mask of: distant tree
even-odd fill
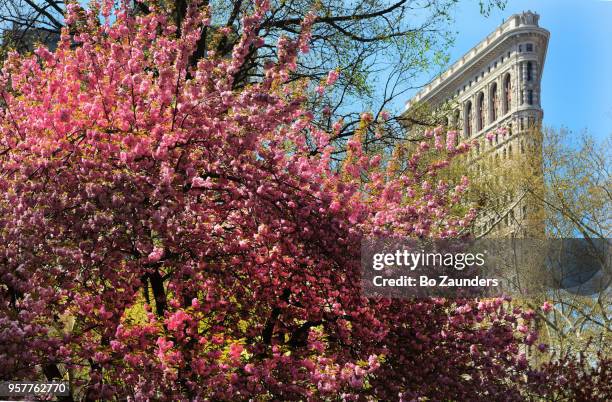
[[[479,156],[472,146],[472,157],[481,159],[466,166],[465,160],[455,160],[455,166],[446,171],[456,177],[463,173],[469,177],[471,185],[465,200],[478,206],[478,215],[474,221],[482,224],[469,229],[481,237],[513,234],[519,237],[545,237],[549,239],[582,238],[593,243],[593,255],[605,270],[600,273],[601,284],[593,289],[602,291],[587,295],[554,288],[536,298],[531,296],[520,302],[538,312],[543,339],[549,344],[551,355],[559,356],[584,353],[587,359],[611,354],[612,328],[612,315],[610,251],[612,232],[612,200],[611,191],[612,141],[610,136],[599,142],[588,134],[576,135],[564,130],[534,128],[512,142],[513,151],[500,158],[492,158],[484,148]],[[492,133],[485,144],[496,144],[496,133]],[[546,312],[537,307],[546,301],[549,307]],[[534,274],[541,271],[541,267],[533,267]],[[492,222],[485,228],[481,227],[484,221]],[[508,138],[499,134],[500,141]],[[527,219],[523,216],[527,210]],[[607,249],[601,244],[608,244]]]
[[[612,135],[599,142],[587,134],[575,135],[565,130],[546,129],[543,133],[543,154],[542,159],[544,192],[535,192],[533,182],[526,181],[525,188],[543,210],[547,234],[553,238],[565,238],[578,237],[597,244],[608,244],[604,247],[593,247],[594,255],[603,267],[600,278],[603,282],[597,287],[600,291],[590,295],[583,295],[562,291],[551,292],[548,296],[552,309],[544,315],[549,342],[556,353],[585,353],[588,359],[599,354],[610,356],[612,351],[612,269],[610,257],[612,232]]]

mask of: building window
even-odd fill
[[[477,130],[479,131],[483,129],[485,125],[485,104],[484,93],[481,92],[478,96],[477,109],[478,125]]]
[[[513,149],[511,143],[508,148],[508,155],[509,159],[512,159],[513,153]]]
[[[530,44],[526,44],[526,51],[529,52],[533,52],[533,44],[529,43]]]
[[[453,126],[455,129],[459,129],[460,121],[460,110],[458,109],[456,109],[454,113],[453,122]],[[457,137],[457,141],[458,143],[458,139]]]
[[[504,114],[508,112],[508,111],[511,106],[511,79],[510,74],[507,74],[504,79],[503,87],[504,89],[504,99],[503,112]]]
[[[524,92],[522,89],[520,92],[520,104],[522,105],[524,102]]]
[[[472,102],[468,101],[465,108],[464,117],[464,126],[465,136],[469,138],[472,134],[472,121],[473,117],[472,110]]]
[[[533,90],[528,90],[527,93],[527,102],[529,105],[533,105]]]
[[[530,61],[528,62],[527,63],[527,81],[532,81],[532,71],[533,65],[531,61]]]
[[[518,47],[518,51],[521,52],[522,52],[522,45],[519,45]]]
[[[497,84],[493,83],[491,90],[489,100],[490,98],[490,121],[491,123],[495,121],[497,119],[498,111],[497,106],[498,108],[498,103]]]
[[[529,129],[533,129],[535,126],[535,118],[531,117],[528,117],[528,127]]]

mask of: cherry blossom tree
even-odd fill
[[[363,154],[360,129],[348,143],[347,156],[341,168],[331,163],[330,134],[315,128],[312,115],[304,106],[308,82],[287,82],[300,52],[306,52],[312,17],[305,18],[298,40],[279,39],[277,62],[265,64],[263,81],[232,91],[232,82],[250,51],[263,43],[256,33],[269,4],[259,0],[254,13],[243,18],[244,33],[229,59],[211,51],[194,66],[189,62],[202,28],[210,22],[210,9],[189,7],[179,38],[171,21],[153,8],[148,15],[134,16],[125,3],[117,8],[109,1],[85,10],[72,3],[65,18],[74,36],[65,29],[54,53],[42,47],[27,57],[11,53],[0,74],[3,107],[0,112],[0,379],[69,379],[74,393],[66,399],[203,400],[365,398],[412,400],[417,398],[489,400],[493,397],[521,401],[523,377],[528,367],[525,352],[537,340],[532,327],[533,312],[509,308],[506,300],[423,300],[367,299],[360,293],[359,244],[364,236],[389,234],[437,238],[454,237],[476,214],[458,205],[468,183],[446,183],[438,177],[450,159],[468,150],[465,144],[455,147],[454,132],[431,131],[403,166]],[[375,124],[371,115],[363,115],[360,128]],[[321,85],[321,92],[337,78],[333,72]]]
[[[233,81],[234,89],[261,79],[264,62],[277,57],[275,44],[280,36],[295,36],[306,14],[315,10],[317,15],[312,22],[312,34],[309,41],[311,49],[308,55],[297,60],[297,68],[290,72],[292,79],[322,79],[331,68],[342,72],[337,85],[325,93],[325,101],[312,102],[308,108],[328,113],[315,113],[321,127],[329,127],[342,116],[344,123],[341,130],[334,134],[331,140],[343,144],[352,136],[359,121],[359,113],[362,108],[368,108],[376,115],[402,106],[406,91],[423,85],[423,77],[433,74],[446,63],[448,50],[454,36],[454,17],[460,2],[456,0],[377,0],[357,1],[335,0],[272,0],[265,18],[259,25],[260,29],[258,33],[265,43],[247,55],[242,65],[242,70]],[[145,14],[157,4],[157,11],[166,14],[180,32],[190,3],[208,4],[215,10],[213,22],[200,30],[197,47],[190,57],[194,64],[212,48],[219,54],[230,56],[242,32],[242,17],[251,14],[255,6],[253,1],[237,0],[132,0],[134,12]],[[22,51],[31,50],[36,42],[55,43],[65,25],[63,15],[69,0],[2,0],[0,4],[0,59],[3,59],[4,49],[12,47]],[[364,145],[366,149],[374,150],[376,144],[393,145],[395,137],[404,138],[399,122],[394,118],[387,121],[383,138],[375,138],[372,132]],[[482,15],[487,16],[495,9],[504,9],[507,0],[462,0],[466,7],[479,8]],[[231,35],[217,36],[219,28],[231,31]]]

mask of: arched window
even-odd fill
[[[494,82],[491,88],[489,99],[490,99],[489,111],[490,109],[490,121],[491,123],[495,121],[497,119],[498,115],[498,103],[497,84],[495,83]]]
[[[533,66],[531,61],[528,61],[527,64],[527,81],[531,81],[532,79],[532,68]]]
[[[458,108],[456,111],[455,109],[453,120],[453,126],[455,129],[459,129],[460,123],[460,111]]]
[[[472,109],[472,105],[471,101],[467,101],[464,113],[464,126],[465,136],[469,138],[472,134],[472,124],[473,118]]]
[[[478,128],[477,126],[478,131],[482,130],[484,128],[485,124],[485,106],[484,93],[480,92],[478,96],[477,106]]]
[[[504,97],[503,108],[503,113],[506,114],[511,106],[511,79],[510,74],[507,74],[504,79],[503,84]]]

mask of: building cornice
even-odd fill
[[[537,52],[545,59],[546,55],[548,39],[550,35],[549,31],[537,25],[538,15],[527,11],[526,13],[516,14],[512,16],[502,24],[493,32],[466,53],[456,62],[430,82],[406,103],[406,110],[416,103],[425,102],[437,97],[445,91],[452,93],[456,87],[457,81],[464,77],[468,77],[470,71],[480,68],[487,58],[499,51],[507,41],[526,35],[531,36],[541,34],[547,39],[543,41],[544,48]],[[442,97],[446,99],[447,95]]]

